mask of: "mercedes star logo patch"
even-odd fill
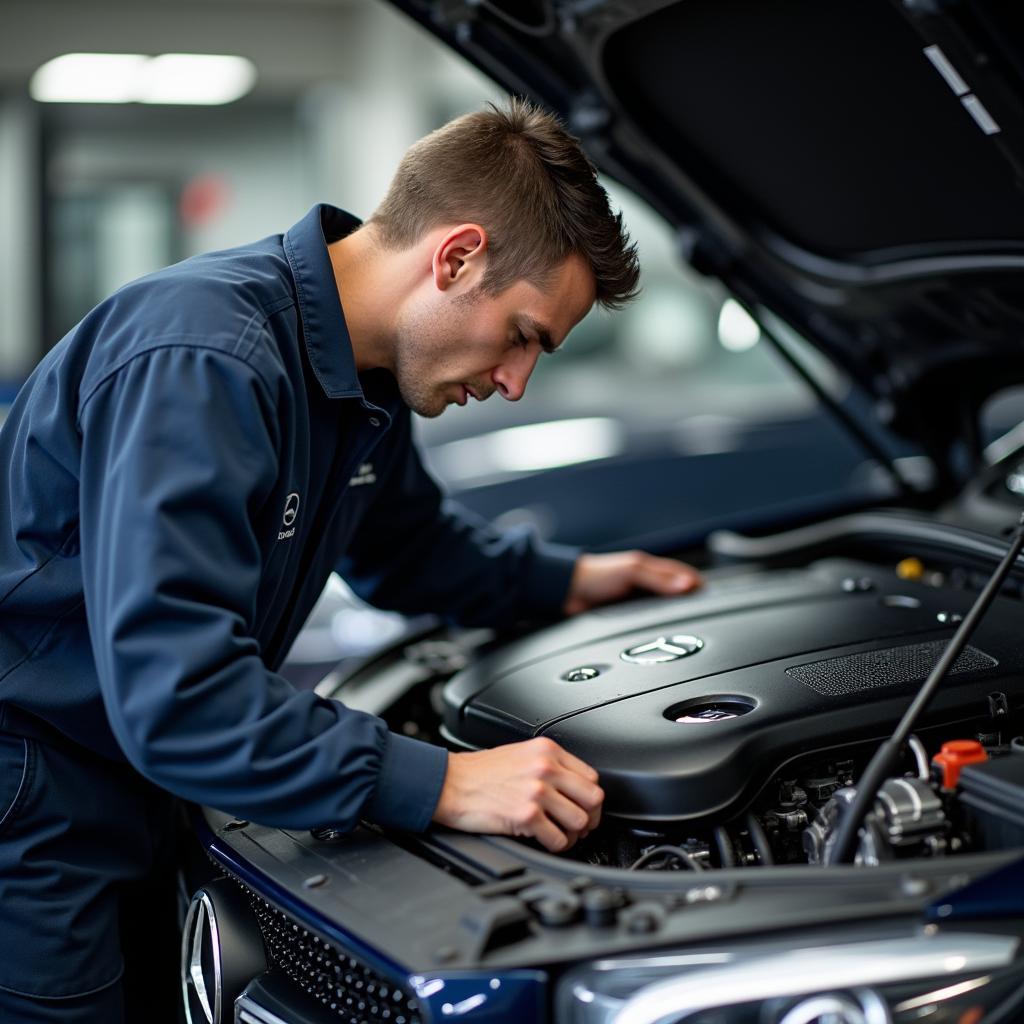
[[[668,637],[662,636],[650,642],[632,647],[622,652],[620,656],[625,661],[642,665],[657,664],[677,660],[693,654],[702,649],[704,642],[694,635],[673,635]]]

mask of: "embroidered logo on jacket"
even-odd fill
[[[297,517],[300,503],[300,498],[298,494],[294,492],[287,495],[282,521],[285,529],[279,532],[278,536],[278,540],[288,539],[294,536],[295,530],[293,525]]]
[[[367,462],[360,465],[355,475],[350,480],[348,485],[352,486],[367,485],[375,483],[377,479],[372,463]]]

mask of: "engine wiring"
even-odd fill
[[[628,870],[633,871],[647,866],[660,857],[673,858],[692,871],[704,871],[704,866],[686,850],[679,846],[668,844],[656,846],[644,853],[629,866]]]

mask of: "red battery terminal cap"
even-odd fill
[[[982,744],[975,740],[954,740],[943,744],[939,753],[932,758],[932,764],[941,768],[942,774],[941,784],[944,789],[954,789],[958,783],[961,769],[967,765],[988,760],[988,756]]]

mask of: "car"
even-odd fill
[[[450,627],[429,618],[402,629],[362,664],[327,674],[317,692],[384,717],[395,730],[465,750],[547,735],[595,766],[607,795],[602,825],[561,857],[518,839],[431,830],[415,836],[364,824],[350,833],[272,829],[206,807],[191,814],[198,856],[183,873],[190,900],[181,945],[182,998],[189,1022],[556,1022],[560,1024],[884,1024],[919,1021],[995,1024],[1024,1017],[1024,561],[1024,454],[1018,422],[1024,361],[1024,19],[1008,4],[951,0],[597,0],[399,0],[396,5],[505,86],[561,113],[600,169],[630,188],[671,225],[682,259],[723,288],[817,401],[816,411],[766,444],[750,431],[717,459],[681,453],[644,475],[641,462],[612,459],[509,478],[505,494],[578,492],[621,511],[621,533],[604,521],[594,538],[607,545],[644,538],[703,567],[706,583],[695,596],[638,599],[511,635]],[[490,500],[484,483],[461,496]]]

